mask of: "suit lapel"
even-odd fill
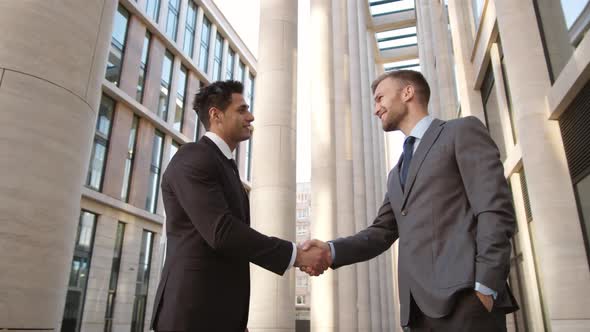
[[[241,181],[239,174],[237,174],[232,163],[223,153],[219,148],[212,140],[205,136],[203,136],[199,142],[201,141],[205,144],[209,145],[216,152],[219,162],[225,166],[223,168],[228,178],[238,186],[240,191],[241,199],[239,203],[240,210],[242,211],[243,218],[245,223],[250,224],[249,219],[249,198]]]
[[[429,151],[443,129],[442,125],[444,121],[434,119],[428,129],[425,133],[411,161],[407,177],[405,189],[403,193],[403,199],[402,208],[404,207],[417,175],[424,160]],[[397,181],[399,182],[399,177]]]

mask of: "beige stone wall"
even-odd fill
[[[486,70],[491,66],[495,81],[488,109],[492,135],[502,147],[506,177],[511,181],[519,229],[516,240],[522,255],[521,288],[524,301],[523,313],[530,331],[587,331],[590,317],[588,302],[590,287],[587,256],[582,236],[576,203],[558,124],[549,117],[557,119],[588,79],[589,54],[587,50],[588,38],[582,40],[554,84],[550,80],[541,36],[537,28],[538,18],[531,2],[488,0],[478,26],[473,26],[471,12],[459,1],[449,0],[449,11],[463,115],[475,115],[484,120],[480,89]],[[524,207],[523,188],[520,183],[522,170],[526,175],[527,191],[531,207],[532,221],[527,223]],[[499,45],[500,39],[504,57],[505,72],[502,72]],[[511,120],[515,126],[516,138],[512,134]],[[506,86],[510,87],[510,97],[504,92]],[[509,106],[514,115],[512,120],[509,114]]]
[[[85,176],[90,153],[90,145],[100,97],[100,85],[103,79],[107,50],[116,1],[93,0],[82,2],[67,1],[55,2],[8,1],[0,3],[0,29],[5,32],[0,35],[0,100],[2,131],[0,135],[0,170],[0,210],[4,219],[0,227],[0,239],[1,247],[0,264],[4,269],[0,282],[0,328],[25,329],[58,329],[62,320],[67,281],[80,209],[79,202],[81,187]]]

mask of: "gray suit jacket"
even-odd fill
[[[408,325],[411,297],[425,314],[434,318],[445,316],[452,311],[457,293],[461,290],[474,287],[476,281],[498,292],[495,306],[509,312],[516,310],[517,305],[506,283],[509,271],[511,247],[510,239],[514,233],[516,224],[510,193],[504,175],[497,148],[486,129],[477,118],[468,117],[445,122],[435,119],[424,135],[412,159],[406,182],[406,190],[402,191],[399,178],[400,163],[389,172],[386,197],[372,225],[355,235],[333,241],[335,251],[334,268],[370,259],[386,251],[399,237],[399,293],[401,308],[401,325]]]

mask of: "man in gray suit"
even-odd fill
[[[428,115],[430,89],[426,80],[418,71],[401,70],[383,74],[373,82],[372,88],[375,104],[375,113],[381,120],[384,131],[401,130],[406,136],[403,153],[398,163],[389,173],[385,198],[372,225],[355,235],[325,243],[318,240],[308,241],[303,248],[320,247],[331,254],[333,268],[368,260],[384,252],[399,238],[399,289],[401,324],[408,331],[506,331],[505,314],[519,309],[507,284],[511,246],[510,240],[515,230],[515,219],[511,198],[497,148],[483,124],[474,116],[444,122]],[[316,276],[320,272],[309,268],[301,269]]]

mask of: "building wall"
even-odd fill
[[[521,306],[521,310],[508,316],[509,331],[590,331],[590,314],[588,299],[590,291],[588,256],[587,208],[589,199],[585,184],[590,167],[585,156],[590,153],[584,131],[586,104],[590,38],[583,33],[590,18],[588,10],[583,10],[588,1],[580,1],[578,13],[569,7],[563,10],[560,1],[449,0],[433,2],[432,6],[439,7],[448,14],[450,35],[453,45],[451,63],[455,70],[460,108],[457,116],[474,115],[486,124],[500,151],[506,177],[513,194],[518,230],[514,238],[509,282]],[[442,18],[430,17],[423,25],[440,29],[447,26]],[[438,54],[436,45],[428,35],[420,37]],[[453,114],[440,104],[441,109],[433,110],[436,115]],[[441,90],[440,77],[432,88]],[[572,126],[570,118],[574,118],[582,125]]]
[[[163,225],[165,220],[159,179],[155,185],[158,197],[153,212],[147,208],[154,159],[153,154],[154,139],[157,133],[163,135],[160,161],[160,179],[177,146],[193,141],[203,135],[204,131],[192,109],[192,102],[199,87],[216,80],[213,76],[213,66],[215,62],[215,39],[218,33],[224,42],[220,68],[222,81],[233,70],[232,79],[243,81],[248,102],[253,101],[256,60],[216,6],[209,0],[180,0],[178,8],[174,9],[175,1],[160,0],[157,20],[151,17],[147,10],[148,0],[138,1],[120,0],[118,4],[127,14],[127,25],[119,23],[116,16],[113,31],[122,30],[125,36],[120,77],[117,83],[104,79],[101,88],[103,96],[112,99],[115,104],[102,174],[102,186],[97,189],[86,185],[82,187],[81,209],[97,215],[93,245],[80,329],[84,331],[104,331],[107,303],[118,222],[124,223],[125,227],[114,307],[112,331],[130,331],[132,325],[143,232],[149,231],[154,233],[146,304],[142,330],[148,330],[153,306],[153,301],[163,263],[165,240]],[[158,116],[164,58],[171,54],[171,79],[169,83],[168,116]],[[200,48],[204,16],[211,22],[206,72],[199,64]],[[245,185],[249,186],[249,142],[240,144],[237,161]],[[145,80],[142,100],[136,99],[146,32],[151,36],[146,64]],[[182,116],[182,127],[175,126],[176,95],[185,83],[184,112]],[[122,197],[126,163],[131,149],[134,155],[129,182],[129,194],[126,202]],[[176,39],[167,30],[169,12],[178,12]],[[193,2],[196,8],[194,31],[186,29],[189,2]],[[135,147],[130,149],[129,143],[134,117],[138,120]],[[189,33],[194,34],[193,55],[189,55],[189,47],[185,47],[185,35]],[[232,69],[228,64],[230,47],[235,55]],[[186,81],[180,81],[181,65],[186,71]]]

